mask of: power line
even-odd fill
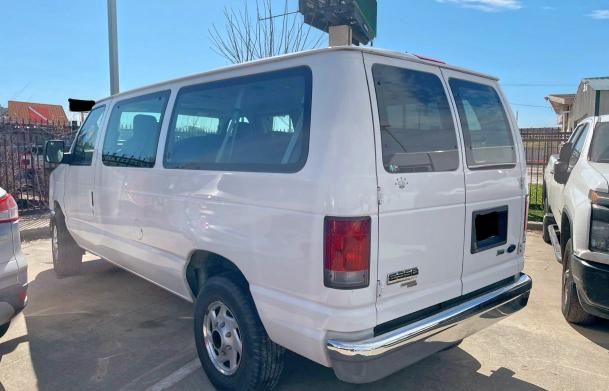
[[[554,83],[499,83],[503,86],[518,87],[573,87],[574,84]]]
[[[547,106],[540,105],[536,105],[517,103],[509,103],[513,106],[519,106],[537,108],[552,109],[551,107]]]

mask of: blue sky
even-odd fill
[[[555,125],[555,116],[543,98],[549,93],[573,93],[582,77],[609,75],[609,0],[554,1],[550,0],[379,0],[378,36],[373,46],[425,55],[498,76],[522,127]],[[106,0],[71,1],[65,0],[46,1],[22,0],[3,3],[0,27],[0,104],[4,106],[10,99],[65,104],[68,97],[97,99],[109,95]],[[213,1],[205,0],[146,1],[118,0],[119,54],[121,91],[226,65],[226,61],[211,50],[208,30],[214,22],[221,25],[223,7],[241,7],[244,0]],[[297,10],[297,0],[288,0],[291,9]]]

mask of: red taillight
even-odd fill
[[[17,205],[14,199],[10,194],[6,194],[4,197],[0,198],[0,223],[12,222],[18,220],[18,210]]]
[[[524,218],[523,243],[527,242],[526,241],[526,239],[528,224],[528,220],[529,200],[529,196],[528,194],[525,198]]]
[[[25,305],[27,301],[27,290],[24,286],[23,289],[19,292],[18,297],[18,299],[22,306],[26,306]]]
[[[370,263],[371,223],[370,217],[347,218],[341,217],[326,217],[324,224],[324,286],[339,289],[351,289],[367,287],[369,285]]]

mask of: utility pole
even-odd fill
[[[119,77],[118,54],[117,31],[117,21],[116,0],[107,0],[108,16],[108,28],[109,50],[110,83],[110,89],[111,95],[117,94],[119,91]]]

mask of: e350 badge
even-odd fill
[[[387,275],[387,285],[393,285],[391,284],[401,283],[401,286],[412,287],[417,285],[417,278],[419,274],[419,270],[417,266],[413,268],[411,268],[393,272]]]

